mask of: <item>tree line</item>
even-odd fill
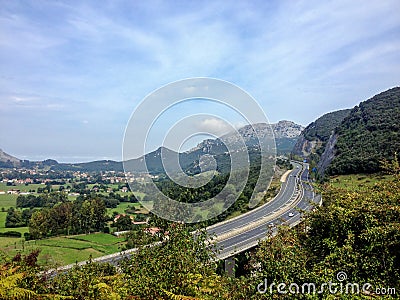
[[[69,201],[63,203],[59,203],[51,208],[45,208],[35,211],[32,215],[29,222],[29,230],[30,238],[37,239],[62,234],[74,234],[87,233],[99,231],[103,231],[105,227],[108,218],[106,212],[107,214],[106,206],[103,200],[97,197],[86,199],[77,199],[73,202]]]
[[[68,195],[64,192],[51,192],[49,193],[45,193],[38,195],[28,194],[30,195],[19,195],[16,200],[16,208],[29,208],[50,207],[50,208],[59,203],[63,203],[68,201]],[[90,196],[80,195],[76,199],[84,199],[88,197],[99,197],[104,201],[107,208],[116,208],[120,202],[128,202],[135,203],[139,201],[133,194],[121,196],[120,194],[112,192],[106,195],[100,194],[96,194],[92,192],[87,194]]]

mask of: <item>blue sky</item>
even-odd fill
[[[212,77],[230,81],[250,93],[260,104],[271,122],[286,119],[305,125],[324,113],[338,109],[351,107],[375,94],[399,84],[400,74],[400,1],[144,1],[36,1],[0,1],[0,148],[18,157],[32,160],[50,158],[68,162],[107,159],[121,160],[121,147],[125,127],[133,110],[146,95],[167,83],[189,77]]]

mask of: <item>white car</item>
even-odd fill
[[[289,213],[288,215],[289,217],[293,217],[295,215],[293,213]]]

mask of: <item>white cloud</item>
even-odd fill
[[[231,131],[232,127],[225,121],[221,119],[215,118],[208,118],[203,120],[197,124],[197,128],[200,132],[209,133],[216,136],[221,136]]]

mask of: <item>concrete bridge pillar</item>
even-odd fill
[[[231,257],[229,257],[224,260],[224,268],[227,275],[231,277],[235,277],[235,260],[233,256]]]

